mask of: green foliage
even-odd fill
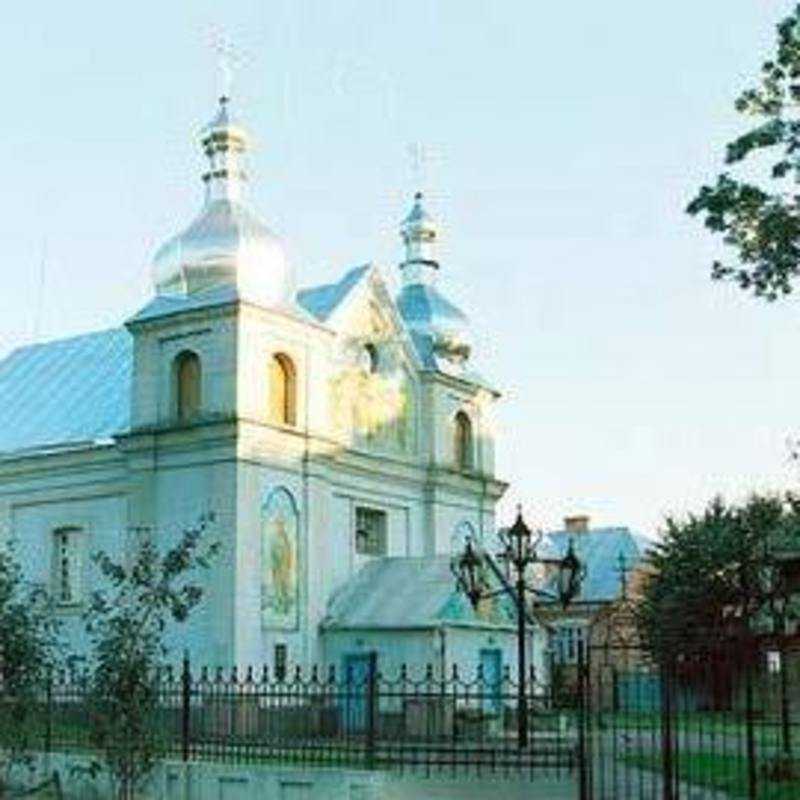
[[[91,659],[87,679],[87,691],[92,720],[91,739],[103,754],[105,765],[113,779],[120,797],[130,797],[148,775],[163,752],[166,734],[160,716],[164,710],[159,689],[170,655],[165,636],[169,622],[184,623],[202,599],[203,589],[190,579],[197,570],[208,568],[217,550],[217,544],[205,545],[201,539],[213,517],[202,518],[198,525],[184,531],[179,542],[165,553],[160,552],[149,530],[139,530],[136,550],[129,567],[118,563],[102,552],[92,557],[110,588],[94,592],[86,617],[86,626],[91,642]]]
[[[645,640],[658,651],[702,651],[732,637],[749,636],[761,627],[772,625],[777,598],[787,592],[780,560],[781,553],[800,550],[800,497],[789,495],[752,496],[743,506],[728,505],[718,497],[699,515],[691,514],[685,519],[668,518],[662,541],[656,545],[649,558],[653,572],[647,581],[638,611],[640,627]]]
[[[44,732],[40,723],[42,706],[46,703],[48,681],[56,664],[57,642],[57,629],[49,597],[42,587],[27,583],[14,556],[12,547],[0,548],[0,797],[8,787],[12,769],[19,765],[32,767],[33,752],[42,747]]]
[[[735,251],[738,261],[735,265],[714,261],[712,269],[714,279],[733,279],[740,287],[768,300],[774,300],[791,292],[800,272],[800,195],[792,189],[800,178],[800,116],[797,111],[800,100],[800,4],[777,27],[777,48],[774,57],[763,63],[759,85],[745,91],[736,102],[736,111],[749,118],[756,118],[759,123],[727,145],[726,164],[737,165],[750,158],[754,173],[766,170],[758,184],[739,180],[726,173],[721,174],[714,185],[704,185],[687,207],[688,214],[704,216],[704,225]]]

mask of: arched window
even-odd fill
[[[473,443],[472,424],[468,415],[464,411],[459,411],[455,416],[454,422],[455,424],[454,447],[455,461],[456,468],[463,471],[471,469],[473,465]]]
[[[270,365],[270,378],[269,382],[270,400],[270,414],[272,421],[279,424],[295,426],[297,417],[296,410],[297,401],[296,392],[296,371],[292,361],[286,354],[278,353],[272,357]]]
[[[175,360],[175,385],[176,409],[178,420],[185,422],[191,420],[199,414],[201,407],[201,367],[200,360],[196,353],[187,350],[180,353]]]

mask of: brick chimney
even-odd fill
[[[572,515],[564,518],[564,527],[567,532],[576,533],[587,532],[589,529],[589,525],[590,519],[589,515],[581,514],[583,515]]]

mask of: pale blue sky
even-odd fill
[[[414,187],[406,153],[408,142],[425,141],[435,152],[426,182],[444,227],[442,287],[472,315],[479,340],[478,362],[505,393],[499,415],[498,474],[512,483],[503,512],[522,499],[533,522],[554,527],[566,512],[588,511],[597,524],[627,524],[646,533],[656,529],[664,513],[700,506],[716,491],[734,497],[749,489],[787,486],[798,476],[787,460],[786,437],[800,431],[800,311],[797,299],[772,307],[707,279],[715,244],[682,210],[698,183],[716,174],[724,142],[740,128],[731,103],[771,47],[774,23],[794,5],[793,0],[704,0],[581,2],[282,1],[163,2],[13,3],[3,10],[0,45],[4,113],[0,234],[0,354],[27,342],[117,325],[145,301],[150,291],[149,258],[155,246],[193,215],[201,199],[201,156],[193,134],[212,114],[218,83],[209,39],[223,29],[245,55],[232,94],[260,145],[251,160],[255,201],[274,229],[287,238],[301,285],[335,278],[348,266],[372,259],[393,268],[400,255],[396,229]]]

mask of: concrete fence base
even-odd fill
[[[452,778],[431,778],[393,773],[318,767],[282,767],[271,765],[241,765],[201,762],[166,761],[160,764],[135,800],[430,800],[484,800],[487,796],[507,800],[527,800],[531,797],[541,797],[550,800],[574,800],[577,791],[574,778],[555,780],[510,779],[468,776]],[[30,785],[58,770],[61,780],[64,800],[114,800],[113,786],[105,773],[91,779],[84,771],[92,761],[87,756],[52,754],[40,758],[35,775],[28,774],[26,783]]]

